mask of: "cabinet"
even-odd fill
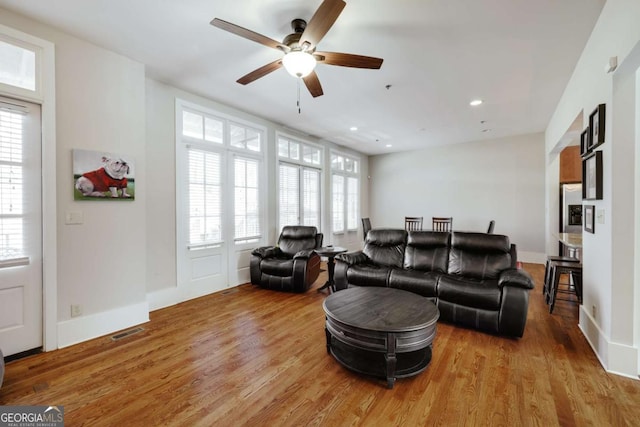
[[[582,181],[582,164],[580,154],[580,146],[567,146],[560,154],[560,162],[559,179],[560,183],[577,183]]]

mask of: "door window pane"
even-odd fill
[[[332,175],[332,218],[333,226],[332,228],[334,232],[343,232],[345,228],[344,220],[345,206],[344,181],[344,177],[340,175]]]
[[[281,164],[279,168],[279,223],[280,227],[287,225],[299,225],[299,199],[300,195],[299,178],[299,167]]]

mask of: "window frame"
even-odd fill
[[[357,219],[361,211],[361,173],[362,169],[361,164],[363,160],[359,157],[335,150],[330,150],[328,161],[331,174],[330,190],[331,214],[331,230],[334,235],[339,235],[358,231],[358,223]],[[334,176],[339,176],[343,177],[343,202],[342,210],[344,227],[340,230],[335,230],[334,214]],[[355,222],[355,227],[349,227],[349,190],[348,185],[350,178],[356,178],[356,192],[355,197],[356,201]],[[342,167],[334,167],[333,161],[334,157],[342,158],[342,163],[335,163]],[[353,162],[353,170],[349,172],[346,168],[347,160]]]
[[[324,215],[323,208],[325,165],[324,159],[325,155],[325,150],[323,146],[298,138],[286,133],[276,132],[275,144],[276,184],[276,214],[278,231],[281,231],[283,226],[288,224],[281,224],[280,207],[280,168],[283,164],[289,166],[298,168],[298,223],[303,226],[304,222],[304,170],[310,170],[317,171],[319,175],[318,202],[318,222],[316,226],[319,232],[322,232]],[[297,143],[299,147],[299,159],[293,159],[289,157],[280,156],[279,145],[281,139],[285,139],[290,143]],[[303,159],[304,146],[318,150],[320,156],[319,163],[305,162]]]
[[[185,243],[188,251],[197,250],[197,247],[189,248],[189,217],[187,204],[189,200],[188,191],[188,183],[181,182],[188,174],[188,151],[191,145],[194,149],[205,151],[216,152],[221,155],[222,221],[222,241],[212,246],[205,245],[204,248],[219,247],[229,243],[229,248],[238,251],[253,247],[264,242],[268,235],[266,213],[266,173],[264,165],[267,148],[267,129],[259,125],[191,102],[176,98],[176,162],[177,202],[176,223],[177,229],[177,246]],[[236,157],[256,160],[258,164],[258,200],[259,234],[250,239],[243,238],[237,239],[235,227],[235,181],[234,170]],[[256,151],[231,145],[231,138],[230,129],[232,125],[255,131],[260,135],[260,151]],[[184,111],[202,116],[203,132],[202,139],[182,134]],[[222,143],[206,139],[206,117],[223,122]]]
[[[35,89],[33,90],[0,82],[0,93],[11,94],[25,100],[40,103],[42,102],[43,94],[43,82],[42,73],[44,52],[42,47],[10,36],[0,30],[0,41],[7,43],[32,52],[35,54],[34,67]]]

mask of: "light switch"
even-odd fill
[[[597,223],[602,224],[606,223],[605,222],[605,210],[603,209],[599,209],[596,214],[597,222]]]
[[[74,225],[83,224],[83,212],[80,212],[76,211],[74,212],[66,212],[65,219],[65,224],[70,225]]]

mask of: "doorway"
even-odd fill
[[[43,343],[42,222],[42,196],[41,115],[40,106],[32,103],[0,97],[0,346],[6,356],[41,348]]]

